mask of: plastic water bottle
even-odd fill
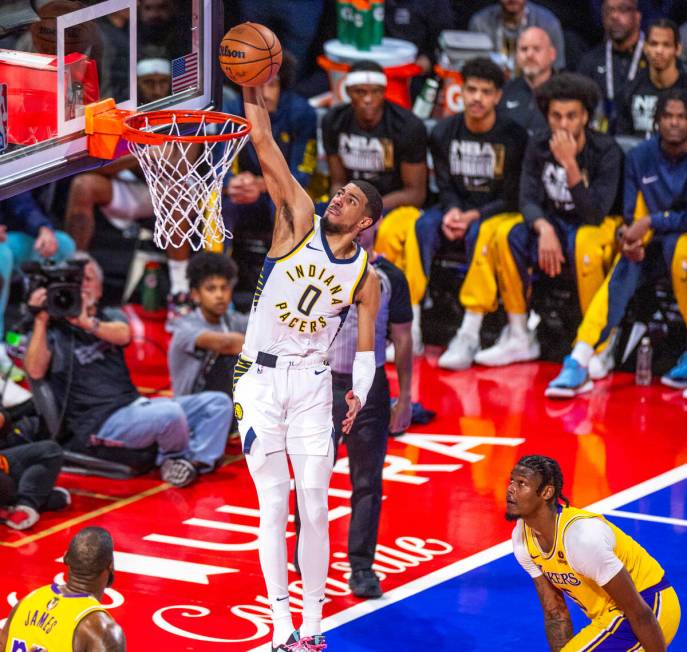
[[[154,261],[148,261],[145,266],[141,294],[141,301],[144,312],[154,312],[162,307],[162,296],[160,286],[160,280],[161,272],[159,263]]]
[[[439,82],[430,76],[425,82],[420,93],[416,98],[412,109],[413,113],[418,117],[422,119],[426,119],[430,118],[433,112],[439,88]]]
[[[650,338],[647,337],[643,337],[637,352],[635,381],[636,385],[641,386],[647,386],[651,384],[652,380],[652,347]]]

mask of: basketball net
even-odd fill
[[[180,247],[187,243],[196,251],[204,248],[213,251],[222,251],[222,242],[233,235],[225,229],[221,213],[221,199],[224,180],[236,156],[247,141],[250,125],[245,119],[220,113],[185,111],[161,111],[135,114],[125,120],[126,130],[124,134],[131,152],[137,159],[149,187],[155,215],[154,242],[159,248]]]

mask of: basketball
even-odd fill
[[[260,24],[247,22],[234,27],[225,34],[220,44],[219,59],[221,67],[227,77],[232,81],[240,85],[249,86],[259,86],[272,80],[278,72],[282,61],[282,47],[275,34],[270,29]]]

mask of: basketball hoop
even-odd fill
[[[149,187],[155,215],[154,243],[161,248],[180,247],[187,242],[194,251],[202,248],[215,249],[232,233],[225,230],[221,212],[221,202],[223,181],[236,156],[245,144],[251,129],[250,123],[244,118],[219,112],[182,110],[163,110],[135,113],[123,118],[121,135],[128,143],[129,149],[138,161]]]

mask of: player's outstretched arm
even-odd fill
[[[655,615],[649,606],[639,594],[627,569],[623,567],[611,580],[602,587],[614,601],[629,621],[635,635],[646,652],[664,652],[667,648],[663,634]]]
[[[375,340],[375,323],[380,301],[380,286],[378,276],[372,267],[368,265],[366,275],[358,292],[356,300],[358,315],[358,329],[357,350],[353,366],[353,388],[346,394],[345,399],[349,408],[342,424],[342,430],[344,434],[349,434],[356,416],[365,404],[368,393],[373,383],[376,370],[374,346]]]
[[[551,585],[551,583],[542,575],[533,579],[538,596],[544,612],[545,630],[549,645],[552,652],[559,652],[573,636],[573,629],[569,611],[562,593]]]
[[[244,104],[246,117],[252,124],[251,136],[261,167],[267,190],[277,210],[277,217],[274,230],[273,247],[291,241],[295,246],[313,226],[314,205],[311,198],[292,175],[287,162],[272,135],[270,119],[259,87],[243,87]]]

